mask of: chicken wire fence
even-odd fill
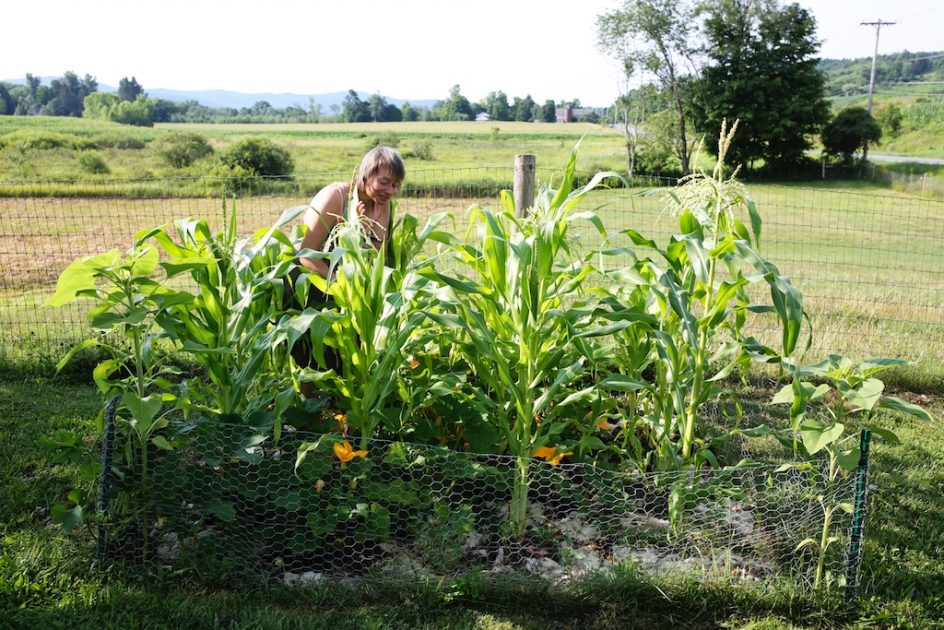
[[[353,445],[340,435],[297,432],[287,425],[278,440],[257,428],[224,424],[179,425],[167,435],[175,450],[156,451],[146,473],[139,468],[116,477],[106,473],[100,493],[99,557],[104,565],[132,570],[159,565],[212,579],[243,580],[303,586],[326,580],[368,579],[447,580],[475,574],[492,581],[538,579],[560,584],[624,567],[652,576],[679,574],[701,580],[761,585],[785,582],[803,588],[844,585],[853,593],[857,578],[865,485],[863,475],[842,474],[832,479],[820,465],[783,466],[761,465],[684,472],[632,473],[609,470],[582,463],[556,465],[528,459],[527,521],[523,533],[511,530],[508,505],[521,469],[516,457],[454,451],[444,447],[375,439]],[[120,439],[105,455],[120,460],[126,447]],[[120,469],[106,459],[105,471]]]
[[[907,359],[935,378],[944,378],[944,221],[944,201],[896,194],[874,194],[754,183],[748,187],[764,219],[761,250],[803,294],[813,329],[813,345],[806,358],[814,362],[833,352],[861,358],[884,356]],[[0,189],[0,353],[22,357],[45,355],[55,358],[88,333],[87,304],[76,302],[56,310],[44,307],[59,274],[71,261],[114,248],[127,249],[135,232],[191,216],[205,219],[219,229],[235,202],[241,234],[247,235],[272,224],[285,208],[306,204],[317,189],[332,181],[348,179],[349,174],[319,173],[284,179],[171,178],[146,180],[5,181]],[[466,169],[412,169],[403,191],[400,210],[424,217],[444,211],[455,215],[454,230],[464,233],[466,209],[474,203],[497,208],[500,189],[512,189],[512,168],[485,167]],[[630,227],[662,244],[678,227],[665,208],[664,196],[639,194],[653,187],[674,185],[673,181],[636,178],[632,188],[606,188],[587,197],[582,208],[596,208],[615,243],[630,244],[619,232]],[[559,181],[560,172],[540,167],[535,176],[539,183]]]

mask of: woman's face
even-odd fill
[[[400,185],[400,181],[394,178],[388,169],[381,168],[376,174],[365,181],[364,191],[369,198],[376,202],[383,204],[387,203],[399,193]]]

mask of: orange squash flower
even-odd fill
[[[354,450],[350,443],[346,441],[343,442],[333,444],[333,450],[335,455],[343,465],[345,465],[356,457],[367,457],[367,450]]]
[[[550,465],[555,466],[559,464],[565,456],[573,454],[573,452],[566,452],[556,453],[556,447],[548,447],[539,447],[533,451],[533,456],[537,458],[544,458]]]

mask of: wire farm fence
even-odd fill
[[[859,358],[882,356],[908,359],[934,380],[944,380],[944,226],[944,201],[890,194],[884,195],[780,185],[754,184],[749,189],[764,219],[762,251],[803,292],[812,325],[813,345],[802,360],[816,361],[833,352]],[[190,216],[204,218],[219,228],[235,202],[241,232],[247,235],[272,224],[285,208],[307,203],[321,186],[350,177],[340,173],[307,174],[288,180],[165,179],[124,181],[0,181],[0,354],[22,357],[60,355],[87,332],[86,313],[81,303],[55,310],[43,307],[60,272],[73,260],[113,249],[126,250],[136,232]],[[512,190],[512,168],[485,167],[473,169],[430,169],[410,171],[400,210],[424,217],[443,210],[456,215],[455,230],[464,231],[464,211],[475,202],[496,209],[501,189]],[[639,194],[654,187],[674,185],[673,181],[637,180],[632,188],[611,188],[596,192],[583,202],[587,209],[600,206],[599,213],[614,242],[631,245],[619,232],[629,227],[663,244],[676,229],[675,219],[665,211],[664,196]],[[535,181],[552,183],[559,172],[539,167]],[[753,332],[763,338],[763,321],[759,319]]]
[[[851,544],[852,516],[837,506],[853,504],[855,479],[851,474],[832,481],[816,466],[791,468],[761,465],[730,469],[639,474],[606,470],[587,464],[534,464],[531,471],[527,525],[523,536],[509,535],[508,508],[517,461],[513,457],[460,452],[442,447],[376,440],[347,463],[340,461],[326,435],[286,430],[278,441],[250,426],[223,425],[179,426],[174,441],[186,434],[186,446],[162,454],[147,475],[117,479],[104,503],[99,550],[101,562],[130,570],[153,563],[194,571],[209,579],[273,582],[304,587],[325,579],[452,580],[476,575],[490,583],[540,579],[556,585],[629,566],[645,575],[682,575],[703,580],[755,584],[787,583],[805,590],[822,585],[842,585],[847,574],[856,575],[859,557]],[[295,456],[301,449],[308,456],[300,463]]]

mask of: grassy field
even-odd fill
[[[195,132],[206,137],[217,152],[244,138],[264,137],[288,150],[295,162],[295,173],[304,174],[324,172],[349,173],[356,167],[365,151],[380,142],[396,146],[403,153],[408,172],[420,167],[453,170],[507,165],[510,170],[516,154],[529,153],[540,156],[542,165],[564,163],[575,143],[583,136],[580,169],[591,171],[623,168],[622,136],[616,130],[585,123],[564,124],[502,122],[490,123],[376,123],[281,125],[160,124],[151,130],[83,119],[0,117],[0,179],[44,179],[91,178],[96,180],[204,175],[213,168],[214,156],[182,169],[173,168],[162,161],[155,141],[177,131]],[[96,150],[111,170],[106,174],[91,176],[81,170],[77,156],[86,151]]]
[[[102,121],[57,117],[24,117],[0,116],[0,181],[9,179],[0,196],[55,195],[55,189],[25,184],[21,180],[57,180],[57,189],[71,195],[100,196],[119,193],[125,196],[169,195],[178,193],[203,194],[202,189],[185,190],[182,183],[186,178],[227,175],[218,165],[218,155],[232,144],[247,137],[266,138],[289,151],[295,163],[295,173],[303,177],[315,173],[351,173],[366,150],[380,142],[396,146],[404,156],[408,174],[418,169],[439,169],[444,173],[443,186],[461,187],[468,175],[456,176],[450,174],[483,168],[510,169],[516,154],[536,154],[539,167],[563,165],[576,142],[583,137],[578,163],[579,171],[623,170],[627,162],[622,135],[617,129],[585,123],[449,122],[310,124],[159,124],[152,128],[131,127]],[[160,156],[161,140],[174,132],[193,132],[205,137],[217,153],[183,168],[170,167]],[[930,156],[941,150],[935,136],[922,132],[907,132],[886,146],[873,147],[872,151]],[[930,181],[913,183],[894,175],[912,170],[910,164],[890,164],[882,166],[892,176],[880,179],[885,187],[942,196],[936,169],[922,169],[920,176],[929,173]],[[95,174],[84,169],[80,158],[91,151],[105,163],[108,172]],[[158,186],[152,179],[179,178],[176,189]],[[695,163],[708,170],[713,163],[707,155],[696,154]],[[119,188],[109,181],[135,179],[135,185]],[[502,181],[486,175],[483,181]]]

